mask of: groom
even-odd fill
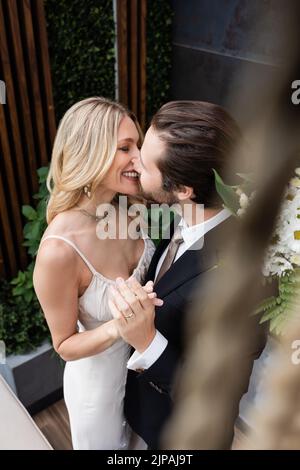
[[[125,401],[125,415],[131,427],[146,443],[151,449],[159,448],[161,432],[172,411],[175,374],[184,359],[184,333],[186,317],[195,294],[201,286],[207,274],[217,267],[222,249],[220,241],[234,229],[234,221],[228,210],[224,209],[216,194],[213,169],[222,174],[231,152],[240,137],[238,126],[224,109],[214,104],[197,101],[178,101],[165,104],[154,116],[142,146],[140,160],[134,162],[135,170],[140,173],[140,184],[146,198],[160,203],[177,204],[183,209],[189,207],[189,218],[176,219],[170,237],[163,239],[156,250],[149,268],[146,281],[154,281],[154,291],[164,304],[155,310],[152,304],[136,281],[129,284],[119,279],[117,283],[118,290],[113,301],[122,316],[120,331],[125,341],[132,345],[135,351],[129,359]],[[258,330],[257,340],[249,354],[249,377],[252,369],[253,360],[257,358],[264,346],[265,339],[263,331]],[[228,448],[232,440],[234,422],[238,415],[238,409],[234,409],[229,425]],[[203,220],[199,223],[197,215],[203,203]],[[248,377],[241,395],[248,390]]]

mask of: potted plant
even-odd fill
[[[28,221],[24,228],[24,244],[27,248],[28,254],[31,259],[30,263],[25,271],[19,271],[18,276],[10,282],[2,280],[0,288],[0,339],[5,346],[6,360],[0,364],[0,372],[17,394],[20,400],[30,412],[34,413],[60,398],[62,394],[63,363],[58,357],[54,351],[49,340],[49,333],[44,316],[34,292],[32,277],[36,253],[43,233],[46,227],[45,213],[48,193],[46,186],[46,179],[49,168],[42,168],[38,170],[39,182],[39,192],[33,196],[37,201],[36,209],[28,205],[22,207],[22,212]]]

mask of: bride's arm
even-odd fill
[[[41,246],[37,258],[33,278],[34,286],[37,296],[42,308],[51,333],[54,349],[64,360],[70,361],[94,355],[103,351],[111,346],[119,336],[116,324],[116,320],[111,320],[92,330],[79,333],[77,331],[78,309],[78,295],[79,285],[78,264],[76,258],[72,249],[68,247],[52,241],[51,244],[46,243]]]

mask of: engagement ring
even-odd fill
[[[131,315],[125,316],[125,315],[123,316],[127,319],[128,318],[130,318],[134,316],[134,313],[129,314]]]

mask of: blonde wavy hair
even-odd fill
[[[112,164],[117,148],[117,135],[120,122],[124,116],[129,116],[135,123],[142,140],[142,134],[136,117],[122,105],[102,97],[91,97],[74,104],[65,114],[60,122],[54,143],[50,167],[47,179],[47,185],[50,195],[47,206],[46,217],[48,225],[58,213],[68,210],[75,206],[82,195],[84,186],[90,185],[92,195],[107,173]]]

